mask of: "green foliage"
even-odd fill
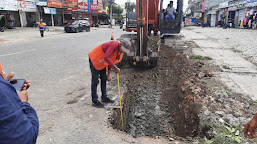
[[[210,89],[209,90],[210,92],[214,92],[216,90]]]
[[[256,105],[257,105],[257,100],[252,103]]]
[[[115,5],[112,5],[112,11],[113,15],[121,15],[123,12],[123,8],[122,8],[118,5],[119,6]],[[109,7],[109,14],[110,12],[110,5]]]
[[[238,50],[233,50],[233,52],[238,53],[242,53],[242,51]]]
[[[203,144],[211,144],[215,141],[211,140],[206,140],[208,141],[204,141]]]
[[[223,65],[222,67],[225,69],[232,70],[229,66]]]
[[[193,57],[195,58],[193,59],[204,60],[203,56],[198,55]]]
[[[226,94],[230,97],[232,94],[230,92],[226,91]]]
[[[133,2],[126,2],[125,5],[125,9],[127,10],[127,14],[129,12],[134,12],[132,11],[136,10],[136,4]]]
[[[231,140],[238,142],[236,143],[241,143],[243,141],[243,137],[240,136],[240,131],[235,129],[236,128],[232,128],[225,126],[225,127],[228,131],[224,136],[230,139]]]
[[[214,60],[212,58],[207,56],[205,57],[198,55],[193,57],[195,58],[193,59],[204,60]]]
[[[198,92],[194,90],[192,90],[193,95],[194,94],[197,94]]]
[[[216,126],[217,133],[213,139],[212,138],[213,142],[213,143],[218,144],[241,144],[244,140],[244,138],[240,136],[240,131],[243,129],[240,127],[231,128],[226,126],[221,127],[223,126],[218,126],[217,128]]]
[[[212,58],[207,56],[208,57],[204,57],[205,60],[214,60]]]

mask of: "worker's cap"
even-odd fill
[[[40,22],[44,21],[42,20],[44,19],[40,19]]]
[[[122,51],[128,54],[130,53],[131,44],[132,43],[128,40],[125,39],[121,41],[121,47]]]

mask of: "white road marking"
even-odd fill
[[[37,49],[32,49],[30,50],[23,51],[19,52],[13,53],[8,54],[0,55],[0,57],[3,57],[13,55],[19,54],[32,51],[35,51]]]

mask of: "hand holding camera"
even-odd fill
[[[27,89],[30,87],[31,81],[28,80],[27,82],[25,79],[11,79],[13,78],[15,74],[12,72],[6,79],[8,82],[9,80],[12,85],[16,90],[18,95],[22,102],[28,102],[28,98]]]

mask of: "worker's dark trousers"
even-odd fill
[[[99,75],[101,80],[101,85],[102,99],[106,99],[107,97],[106,83],[107,79],[106,72],[106,68],[103,68],[105,69],[98,71],[100,70],[96,70],[92,63],[90,59],[89,58],[89,62],[91,71],[92,78],[91,85],[91,89],[92,101],[95,102],[98,100],[97,89],[97,88],[99,81]]]
[[[44,37],[44,30],[40,30],[41,37]]]

